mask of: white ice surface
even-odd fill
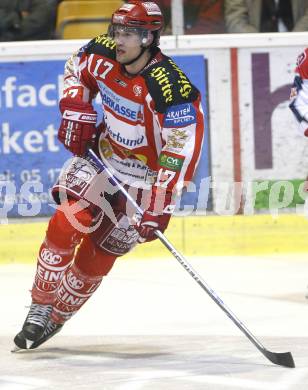
[[[0,323],[0,390],[76,389],[105,390],[156,390],[160,389],[219,390],[223,389],[248,390],[308,390],[308,301],[304,298],[308,281],[308,254],[281,256],[193,258],[188,260],[203,278],[258,340],[268,349],[275,352],[292,352],[297,368],[289,369],[274,365],[267,360],[191,277],[174,258],[141,261],[119,260],[90,301],[64,327],[61,333],[36,350],[12,354],[13,337],[20,329],[27,313],[27,306],[30,302],[29,292],[35,267],[30,265],[0,265],[1,318]]]

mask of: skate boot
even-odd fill
[[[54,322],[50,319],[47,324],[43,334],[41,338],[33,343],[30,348],[31,349],[37,348],[39,346],[48,340],[56,334],[62,329],[63,325],[64,324],[58,324]]]
[[[14,339],[14,342],[19,349],[30,349],[32,344],[37,341],[42,337],[47,324],[49,319],[50,314],[52,310],[52,305],[45,305],[34,303],[32,303],[28,314],[22,328],[22,331],[17,334]]]

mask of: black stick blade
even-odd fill
[[[295,368],[295,364],[291,353],[290,352],[282,353],[275,353],[264,349],[262,352],[269,360],[275,364],[291,368]]]

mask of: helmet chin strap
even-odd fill
[[[127,62],[121,64],[125,66],[130,65],[137,61],[143,54],[147,49],[149,47],[145,46],[141,46],[141,50],[139,54],[133,59]]]

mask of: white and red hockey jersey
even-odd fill
[[[296,74],[290,96],[291,102],[289,106],[293,113],[299,125],[298,128],[301,134],[308,136],[308,49],[306,49],[298,56],[295,70]]]
[[[124,67],[115,60],[115,43],[106,34],[95,38],[69,59],[65,65],[64,95],[90,102],[100,93],[104,118],[104,127],[99,139],[99,152],[102,159],[118,179],[132,186],[148,188],[154,184],[172,190],[176,184],[179,189],[192,178],[200,157],[204,133],[204,119],[199,92],[172,59],[162,54],[158,47],[154,50],[150,61],[140,74],[132,76],[126,73]]]

